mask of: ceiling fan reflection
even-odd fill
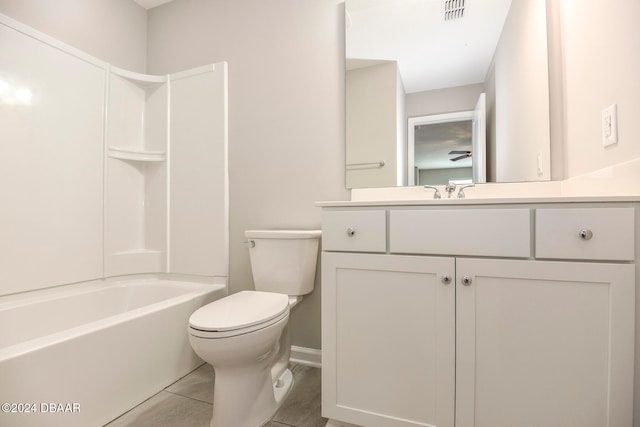
[[[451,151],[447,154],[451,155],[454,154],[460,154],[460,155],[454,158],[450,159],[452,161],[456,161],[464,159],[470,157],[472,157],[472,153],[471,151],[467,151],[453,150],[455,151]]]

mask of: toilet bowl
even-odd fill
[[[189,319],[189,340],[194,351],[215,369],[215,380],[212,427],[258,427],[267,422],[281,405],[292,385],[293,378],[288,366],[290,351],[290,340],[288,324],[290,310],[301,300],[301,296],[313,290],[320,231],[271,230],[245,232],[250,244],[250,256],[256,291],[242,291],[213,302],[195,311]]]

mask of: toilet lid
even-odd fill
[[[189,323],[192,328],[204,331],[225,332],[245,328],[267,322],[285,313],[289,308],[289,300],[288,295],[270,292],[252,291],[243,291],[223,298],[206,305],[195,311],[189,319]]]

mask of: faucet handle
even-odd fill
[[[465,198],[465,194],[463,190],[470,187],[474,187],[476,185],[474,184],[467,184],[469,185],[465,185],[460,188],[458,193],[457,198]]]
[[[434,199],[441,199],[441,194],[436,186],[426,185],[424,185],[424,188],[434,189],[435,190],[434,195]]]

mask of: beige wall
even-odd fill
[[[450,180],[458,180],[467,179],[471,180],[473,177],[473,170],[471,166],[466,168],[458,168],[436,169],[423,169],[419,171],[419,180],[421,184],[438,185],[447,185]]]
[[[144,9],[131,0],[0,0],[0,13],[8,16],[113,65],[129,70],[139,72],[145,72],[146,46],[146,33],[147,13]]]
[[[379,187],[389,187],[397,185],[398,157],[398,144],[404,141],[399,129],[406,126],[398,120],[399,102],[398,96],[399,74],[396,61],[349,70],[346,74],[345,89],[346,120],[349,124],[346,129],[346,163],[350,165],[385,161],[384,167],[362,166],[349,166],[346,173],[346,184],[348,188]]]
[[[565,144],[564,161],[565,177],[570,178],[632,159],[640,157],[640,141],[637,130],[640,108],[640,1],[634,0],[598,1],[550,0],[560,2],[562,50],[564,54],[563,73],[563,94],[564,138]],[[618,104],[618,144],[606,148],[601,145],[601,110],[614,103]]]
[[[548,59],[545,3],[538,0],[519,0],[512,3],[486,80],[486,86],[495,90],[487,91],[488,129],[487,154],[491,157],[487,177],[490,181],[505,182],[512,182],[549,180],[551,176],[550,157],[550,137]]]
[[[396,73],[397,80],[396,85],[396,127],[397,131],[396,142],[396,152],[397,178],[396,183],[401,186],[408,185],[408,177],[407,173],[408,163],[407,131],[406,104],[406,95],[402,78],[399,72]]]
[[[407,118],[474,110],[480,96],[485,90],[482,83],[468,85],[406,94],[405,101],[405,113]],[[419,172],[419,181],[423,184],[434,184],[438,185],[448,183],[447,173],[443,173],[440,171],[427,171],[423,170]],[[410,145],[414,141],[408,141]]]
[[[230,184],[230,292],[253,288],[248,252],[243,234],[245,229],[266,228],[320,228],[321,212],[313,203],[320,200],[348,199],[344,174],[344,8],[338,1],[300,0],[177,0],[149,11],[148,30],[148,73],[165,73],[223,60],[229,63],[229,162]],[[295,309],[291,319],[293,345],[320,349],[320,288],[317,279],[316,290]]]
[[[496,182],[496,172],[497,168],[496,161],[496,126],[495,95],[496,88],[495,73],[491,65],[484,84],[485,94],[486,94],[485,101],[486,120],[485,124],[486,132],[485,154],[486,158],[486,182]]]
[[[405,100],[406,117],[415,117],[438,114],[462,111],[469,111],[474,109],[479,98],[480,94],[484,92],[484,84],[475,84],[443,89],[412,93],[406,95]]]

